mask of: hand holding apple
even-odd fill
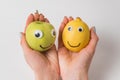
[[[49,49],[53,46],[54,42],[55,42],[56,34],[54,27],[49,23],[40,21],[34,21],[32,22],[27,26],[26,31],[26,40],[29,46],[33,49],[39,51],[45,51]],[[37,13],[36,14],[37,16]]]
[[[50,37],[52,36],[52,41],[55,34],[54,32],[54,28],[50,26],[52,26],[49,22],[49,21],[44,15],[40,13],[40,15],[38,12],[34,14],[31,13],[27,18],[26,22],[26,26],[24,32],[21,33],[21,44],[24,54],[25,59],[27,63],[31,68],[33,71],[35,76],[35,80],[58,80],[59,76],[59,67],[57,53],[56,47],[54,44],[53,46],[51,45],[49,50],[43,52],[35,50],[31,48],[30,47],[26,39],[27,31],[28,30],[30,30],[29,38],[30,40],[36,38],[34,39],[39,41],[41,39],[48,39],[47,35],[46,35],[48,31],[49,38]],[[42,44],[43,48],[44,47],[46,46]],[[42,24],[42,25],[39,25],[39,23]],[[41,43],[39,42],[35,44]],[[47,42],[49,45],[48,41]],[[40,27],[42,26],[42,28]],[[37,28],[37,32],[36,30]],[[44,31],[45,29],[45,33]],[[33,31],[33,35],[32,33]],[[52,34],[53,32],[53,36]],[[47,47],[46,49],[48,49]],[[41,34],[43,35],[40,35]]]

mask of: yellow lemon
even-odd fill
[[[79,18],[76,18],[76,19],[69,22],[65,27],[62,34],[62,39],[65,47],[71,51],[76,52],[80,51],[80,50],[86,46],[89,42],[90,38],[90,33],[88,25]]]

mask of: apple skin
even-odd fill
[[[49,23],[39,21],[35,21],[31,23],[27,26],[26,30],[26,34],[25,38],[26,36],[26,40],[30,48],[34,49],[32,50],[41,51],[39,52],[45,51],[51,48],[53,45],[55,41],[56,37],[56,33],[54,27]]]

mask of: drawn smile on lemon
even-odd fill
[[[76,45],[69,44],[71,43],[68,41],[67,42],[70,47],[76,48],[74,47],[79,47],[80,45],[80,43],[79,43]]]

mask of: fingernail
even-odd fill
[[[35,13],[38,14],[39,12],[37,9]]]
[[[20,39],[22,36],[22,32],[20,32],[19,35]]]
[[[93,29],[96,34],[96,29],[94,25]]]

